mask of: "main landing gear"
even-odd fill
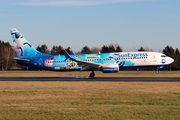
[[[92,73],[90,73],[89,77],[92,78],[94,78],[95,74],[93,70]]]

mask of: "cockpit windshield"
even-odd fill
[[[161,57],[166,57],[166,55],[161,55]]]

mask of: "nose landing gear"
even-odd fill
[[[159,72],[159,69],[158,68],[155,70],[156,74],[160,73]]]

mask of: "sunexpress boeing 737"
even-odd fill
[[[70,56],[66,51],[65,51],[63,47],[62,48],[64,55],[51,55],[39,52],[34,49],[34,48],[23,36],[16,28],[14,28],[10,29],[10,30],[13,41],[14,42],[16,43],[16,50],[18,57],[19,58],[14,58],[17,62],[19,64],[24,65],[29,67],[33,67],[46,70],[59,71],[93,71],[89,74],[92,79],[95,75],[94,71],[101,71],[104,73],[112,73],[117,72],[122,68],[138,67],[136,68],[144,67],[157,67],[157,69],[162,68],[166,65],[167,65],[171,64],[174,60],[172,58],[168,57],[164,54],[156,52],[119,52],[109,53],[87,54],[74,54],[72,51]]]

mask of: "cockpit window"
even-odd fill
[[[161,57],[166,57],[166,55],[161,55]]]

